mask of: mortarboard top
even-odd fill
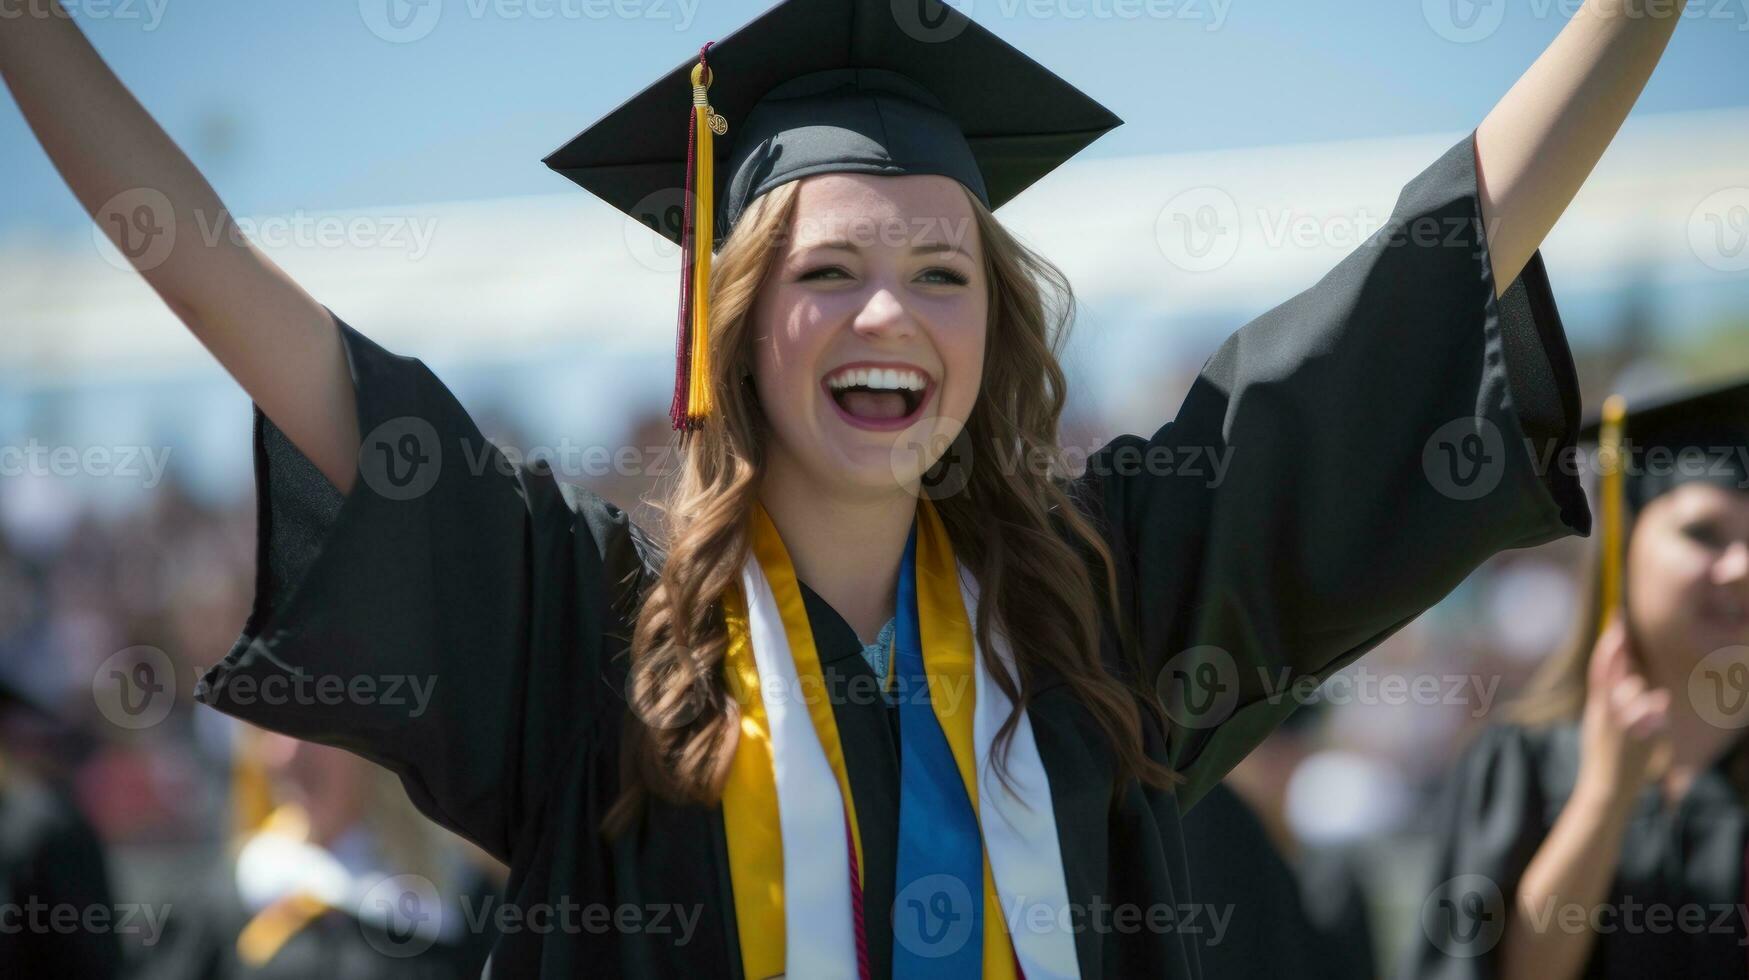
[[[994,210],[1123,121],[1107,109],[953,8],[935,0],[785,0],[748,25],[705,48],[544,159],[548,166],[681,246],[683,252],[675,426],[692,429],[708,414],[707,359],[703,344],[710,252],[754,198],[784,183],[818,173],[935,174],[956,178]]]
[[[1740,380],[1712,387],[1687,390],[1630,402],[1621,395],[1612,395],[1580,429],[1579,440],[1600,444],[1601,554],[1599,633],[1620,607],[1628,509],[1637,512],[1650,501],[1686,482],[1701,481],[1749,491],[1749,380]]]
[[[1717,385],[1666,393],[1646,399],[1623,399],[1619,441],[1625,451],[1624,487],[1627,501],[1636,511],[1654,498],[1684,482],[1700,479],[1749,491],[1749,378]],[[1602,411],[1587,419],[1578,436],[1582,442],[1601,442],[1603,423]]]

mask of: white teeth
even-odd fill
[[[858,368],[836,372],[828,377],[828,386],[834,390],[852,387],[864,387],[875,390],[899,390],[922,391],[926,386],[926,378],[919,372],[907,369]]]

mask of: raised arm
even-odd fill
[[[238,233],[220,199],[196,168],[107,67],[57,1],[47,0],[0,19],[0,72],[33,132],[80,203],[156,292],[291,441],[342,491],[351,490],[359,442],[352,384],[338,331],[327,311]],[[169,248],[148,246],[148,233]]]
[[[1686,0],[1587,0],[1553,42],[1493,108],[1475,132],[1482,218],[1488,234],[1497,293],[1502,293],[1515,280],[1594,167],[1641,92],[1681,16]]]

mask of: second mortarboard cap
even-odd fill
[[[1616,401],[1585,424],[1580,433],[1581,441],[1602,442],[1607,418],[1619,412],[1619,444],[1625,503],[1636,511],[1656,497],[1687,481],[1702,480],[1737,489],[1749,490],[1749,378],[1697,390],[1693,389],[1653,398]]]
[[[1606,399],[1599,413],[1587,421],[1579,433],[1580,441],[1597,443],[1600,447],[1601,597],[1602,630],[1621,600],[1627,509],[1637,512],[1655,498],[1688,482],[1701,481],[1749,492],[1749,380],[1738,381],[1631,402],[1618,394]]]
[[[674,70],[545,158],[545,164],[682,247],[675,397],[670,414],[676,429],[695,428],[709,414],[708,291],[710,252],[756,197],[782,184],[816,173],[849,172],[881,175],[934,174],[956,178],[993,211],[1122,121],[1105,108],[941,0],[787,0]]]

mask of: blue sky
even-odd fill
[[[438,16],[428,34],[411,43],[391,43],[370,29],[391,0],[84,0],[82,22],[103,56],[209,176],[234,210],[249,214],[556,192],[568,186],[539,163],[540,158],[710,40],[727,34],[770,6],[762,1],[611,0],[630,16],[608,16],[610,0],[419,0]],[[1114,109],[1128,123],[1086,151],[1091,155],[1127,155],[1463,129],[1474,125],[1565,23],[1566,0],[1081,0],[960,0],[972,16]],[[1652,112],[1749,104],[1749,0],[1696,0],[1636,111]],[[0,104],[0,234],[78,231],[84,219],[7,99]],[[1497,26],[1476,41],[1454,41],[1452,12]]]

